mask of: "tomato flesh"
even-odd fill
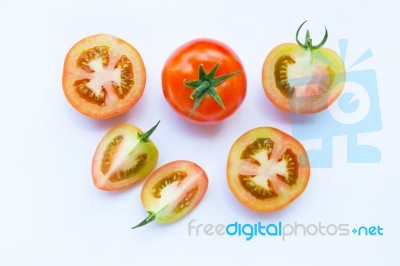
[[[164,223],[170,223],[178,220],[185,216],[195,208],[200,202],[206,193],[208,186],[208,177],[202,168],[193,162],[181,160],[168,163],[155,170],[146,180],[141,193],[141,197],[144,208],[150,213],[155,215],[155,220]]]
[[[93,181],[96,187],[102,190],[106,190],[111,191],[124,189],[132,186],[140,181],[152,171],[156,165],[158,157],[158,151],[154,144],[150,141],[142,141],[139,136],[144,133],[138,128],[132,125],[124,124],[115,127],[105,134],[98,146],[92,161],[92,171]]]
[[[228,159],[227,172],[228,183],[233,193],[238,199],[242,203],[249,208],[262,212],[267,212],[277,210],[286,206],[301,194],[307,186],[310,172],[310,167],[308,157],[305,150],[299,142],[285,133],[277,129],[268,127],[252,129],[244,134],[235,142],[230,151]]]
[[[146,73],[144,65],[140,55],[135,48],[126,42],[113,36],[102,34],[91,36],[81,40],[71,48],[67,55],[64,63],[63,82],[64,94],[73,107],[83,114],[95,118],[107,118],[121,114],[129,110],[140,98],[144,90],[146,78]]]

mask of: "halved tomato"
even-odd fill
[[[275,128],[269,127],[261,127],[250,130],[237,139],[230,151],[227,166],[227,178],[230,189],[239,201],[248,208],[261,212],[269,212],[281,209],[288,205],[300,195],[305,189],[308,183],[310,172],[310,166],[307,154],[301,143],[289,135]]]
[[[62,81],[65,96],[74,108],[84,115],[94,118],[109,118],[126,112],[138,102],[142,95],[145,87],[146,79],[146,73],[144,64],[139,53],[135,48],[125,41],[113,36],[105,34],[98,34],[82,39],[71,48],[66,57],[64,64],[63,77]]]
[[[204,196],[208,187],[208,177],[202,168],[191,161],[177,160],[164,165],[153,172],[146,180],[142,189],[141,194],[142,204],[149,214],[147,218],[131,229],[142,226],[154,220],[163,223],[170,223],[182,218],[190,212],[197,206]]]
[[[93,181],[96,187],[102,190],[112,191],[124,189],[132,186],[150,174],[156,165],[158,158],[158,151],[155,145],[148,139],[158,125],[159,122],[148,131],[144,133],[138,128],[129,124],[120,125],[113,128],[105,134],[98,145],[92,161],[92,173]]]
[[[327,39],[328,34],[325,30],[325,36],[321,43],[314,46],[311,39],[309,32],[307,31],[305,43],[301,43],[298,39],[299,32],[305,21],[298,30],[296,35],[297,43],[285,43],[278,46],[269,53],[264,62],[262,72],[262,82],[265,93],[272,103],[281,109],[288,112],[309,114],[319,112],[327,108],[331,103],[337,99],[343,90],[345,83],[346,75],[344,65],[340,57],[334,50],[327,48],[322,48]]]

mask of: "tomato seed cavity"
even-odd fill
[[[107,93],[106,89],[103,86],[101,91],[97,96],[96,94],[93,90],[88,87],[87,84],[91,81],[88,79],[84,79],[82,80],[78,80],[74,82],[74,85],[75,89],[80,96],[82,98],[91,103],[95,104],[99,106],[104,106]]]
[[[82,52],[76,62],[77,62],[77,67],[91,73],[95,71],[90,67],[89,63],[94,60],[99,59],[101,59],[103,67],[105,68],[108,64],[109,60],[109,52],[108,54],[109,47],[105,46],[96,46],[86,50],[82,51]]]
[[[291,98],[293,94],[294,90],[294,88],[288,83],[287,70],[289,64],[293,64],[296,62],[289,56],[285,55],[281,57],[280,57],[275,64],[274,70],[274,74],[276,85],[276,86],[283,95],[288,98]]]
[[[148,159],[148,155],[146,154],[140,154],[133,162],[133,164],[129,169],[125,170],[121,170],[115,173],[109,178],[110,182],[119,182],[130,178],[140,171],[145,164]]]
[[[178,214],[188,207],[191,201],[196,194],[199,188],[197,186],[186,192],[186,193],[182,200],[177,203],[176,207],[173,211],[174,214]]]
[[[287,149],[285,152],[278,161],[280,161],[284,160],[286,163],[287,173],[289,173],[285,176],[278,174],[277,175],[278,178],[282,181],[291,186],[295,184],[297,180],[298,176],[298,162],[296,154],[290,149]]]
[[[244,175],[239,175],[239,178],[242,185],[244,187],[249,191],[251,195],[259,199],[267,199],[276,197],[278,195],[274,190],[271,185],[271,181],[267,179],[267,186],[266,188],[259,185],[254,182],[253,179],[254,176]]]
[[[123,99],[129,92],[134,85],[133,70],[133,66],[130,60],[124,55],[123,55],[118,62],[115,67],[116,68],[120,68],[121,70],[121,84],[119,85],[114,83],[113,85],[113,89],[120,99]]]
[[[280,181],[290,186],[294,185],[296,183],[298,176],[298,161],[295,153],[291,149],[287,149],[275,163],[277,164],[281,164],[280,172],[272,173],[272,176],[276,175],[276,179],[272,179],[262,174],[258,176],[257,175],[239,174],[238,177],[242,186],[247,190],[255,197],[261,199],[267,199],[279,196],[273,187],[273,182]],[[274,146],[274,142],[268,138],[258,138],[244,149],[241,155],[241,159],[258,167],[268,167],[263,164],[263,157],[259,157],[257,161],[257,155],[261,152],[266,151],[264,164],[271,159],[272,150]],[[272,166],[271,171],[278,171],[279,168],[273,168]],[[265,179],[265,185],[264,182],[264,177]]]
[[[101,163],[101,172],[105,175],[108,171],[110,167],[112,162],[111,161],[114,156],[119,145],[122,141],[123,140],[123,136],[121,135],[117,135],[119,136],[114,137],[112,141],[108,144],[106,149],[103,155]]]
[[[76,62],[78,68],[80,68],[87,72],[92,73],[96,72],[96,68],[101,73],[108,71],[112,72],[112,70],[106,70],[100,71],[101,68],[106,69],[108,66],[110,60],[109,51],[109,47],[105,46],[96,46],[84,51],[83,50]],[[119,99],[124,99],[126,96],[134,86],[134,78],[133,65],[127,56],[123,55],[121,57],[115,65],[114,68],[120,71],[120,73],[116,72],[118,76],[117,80],[108,80],[113,91],[117,95]],[[99,89],[101,85],[101,90],[96,88],[91,88],[87,85],[91,80],[89,79],[82,79],[74,82],[74,87],[81,98],[91,103],[99,106],[103,106],[106,104],[107,90],[105,84],[100,84],[105,81],[101,79],[96,82],[92,80],[92,84],[97,84]],[[93,60],[98,60],[93,63],[92,64]]]
[[[178,182],[178,186],[187,176],[187,173],[183,171],[177,171],[169,174],[167,176],[160,180],[153,186],[152,191],[153,195],[157,198],[161,198],[161,191],[166,187],[171,184],[175,182]]]
[[[274,146],[274,144],[272,140],[268,138],[259,138],[251,144],[247,146],[245,150],[243,151],[241,155],[241,159],[249,160],[251,163],[259,165],[261,164],[253,158],[252,156],[258,153],[263,150],[266,150],[268,155],[268,159],[270,159],[271,153]]]

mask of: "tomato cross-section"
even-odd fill
[[[178,160],[166,164],[155,170],[146,180],[143,186],[141,194],[142,203],[149,214],[147,218],[133,228],[141,227],[154,220],[163,223],[170,223],[179,220],[193,210],[200,202],[206,193],[208,186],[208,177],[202,168],[196,164],[190,161]]]
[[[306,152],[301,144],[291,136],[277,129],[269,127],[262,127],[251,130],[244,134],[233,144],[228,157],[227,172],[228,183],[231,190],[240,202],[251,209],[262,212],[268,212],[280,209],[286,206],[301,194],[305,189],[309,180],[310,168],[308,157]]]
[[[144,133],[138,128],[129,124],[125,124],[119,125],[113,128],[106,133],[99,143],[92,161],[92,173],[93,181],[96,187],[102,190],[112,191],[124,189],[132,186],[137,183],[149,174],[155,168],[158,158],[158,151],[155,145],[148,139],[158,125],[158,123],[148,131]]]
[[[309,32],[307,31],[305,43],[302,43],[297,39],[300,28],[305,24],[303,23],[297,32],[296,38],[298,43],[283,43],[274,48],[267,56],[264,62],[262,70],[262,82],[265,94],[276,107],[288,112],[307,114],[317,113],[327,108],[339,97],[343,90],[346,78],[345,67],[340,57],[334,50],[322,47],[328,36],[327,29],[324,38],[319,45],[313,45]]]
[[[127,111],[134,106],[141,97],[145,88],[146,76],[145,66],[140,55],[136,49],[125,41],[110,35],[102,34],[86,37],[73,46],[68,53],[64,62],[63,81],[64,94],[73,107],[83,114],[93,118],[106,118],[118,115]]]

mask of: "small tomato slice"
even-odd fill
[[[139,53],[135,48],[125,41],[113,36],[105,34],[98,34],[82,39],[72,47],[65,58],[62,82],[65,96],[70,103],[76,110],[85,115],[94,118],[109,118],[126,112],[138,102],[142,95],[145,87],[146,79],[146,73],[144,64]]]
[[[163,69],[162,76],[162,84],[164,96],[169,104],[177,113],[191,121],[206,124],[216,123],[228,117],[236,111],[242,103],[246,94],[246,77],[244,69],[239,58],[233,50],[226,45],[218,41],[209,39],[195,39],[183,45],[173,52],[167,60]]]
[[[301,143],[289,135],[275,128],[269,127],[261,127],[250,130],[237,139],[230,151],[227,166],[227,178],[230,189],[239,201],[248,208],[261,212],[269,212],[281,209],[288,205],[300,195],[305,189],[308,183],[310,172],[310,166],[307,154]]]
[[[262,72],[262,82],[265,93],[272,103],[281,109],[288,112],[309,114],[319,112],[329,107],[340,95],[344,88],[346,76],[344,65],[340,57],[334,50],[327,48],[321,48],[326,41],[328,34],[326,30],[324,40],[319,45],[313,46],[308,30],[307,32],[305,44],[303,44],[297,38],[299,31],[305,22],[298,29],[296,37],[298,44],[290,43],[285,43],[278,46],[269,53],[264,62]]]
[[[204,196],[208,187],[208,177],[202,168],[196,164],[189,161],[180,160],[174,161],[164,165],[153,172],[146,180],[142,189],[141,194],[142,204],[149,214],[147,218],[131,229],[142,226],[154,220],[163,223],[170,223],[182,218],[190,212],[197,206]]]
[[[155,145],[148,139],[158,125],[159,122],[148,131],[144,133],[138,128],[129,124],[120,125],[113,128],[105,134],[98,145],[92,161],[92,175],[94,184],[98,189],[110,191],[121,190],[132,186],[150,174],[155,167],[158,159],[158,151]]]

